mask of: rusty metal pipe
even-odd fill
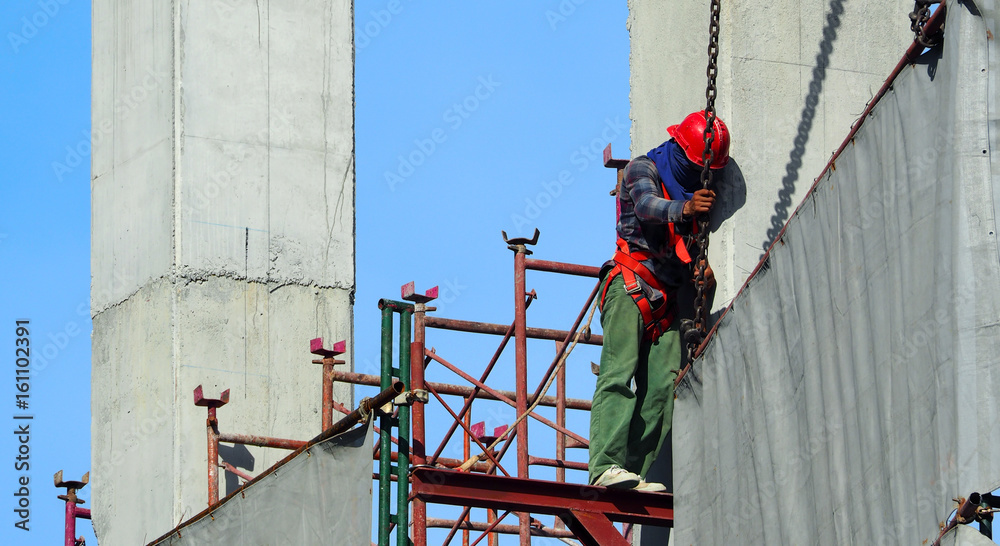
[[[956,519],[958,522],[963,524],[970,523],[975,520],[976,513],[981,501],[981,495],[977,492],[972,492],[967,499],[965,499],[956,512]]]
[[[973,492],[966,498],[954,499],[960,501],[959,507],[957,509],[955,515],[942,529],[932,546],[940,546],[941,540],[947,533],[960,524],[970,523],[975,520],[977,509],[982,499],[981,494],[977,492]]]
[[[566,428],[566,366],[561,366],[557,372],[556,384],[557,390],[556,423],[562,427]],[[556,459],[565,460],[566,450],[566,436],[562,434],[556,434]],[[565,482],[565,469],[559,466],[556,471],[556,481]],[[561,520],[556,517],[556,527],[560,525]],[[557,346],[557,352],[561,350],[561,346]]]
[[[339,381],[368,386],[379,386],[379,376],[334,370],[334,378]],[[471,396],[476,388],[444,383],[426,382],[425,385],[432,385],[440,394],[467,397]],[[590,411],[592,405],[591,401],[582,399],[566,398],[567,409]],[[549,407],[556,407],[558,398],[551,396],[546,396],[541,398],[539,405]],[[502,399],[487,391],[477,393],[478,398],[498,401]],[[505,390],[491,389],[493,393],[497,393],[511,400],[517,395],[513,392]]]
[[[225,470],[239,477],[248,482],[254,478],[248,474],[243,472],[236,467],[227,462],[223,461],[222,466]]]
[[[75,546],[76,542],[76,506],[75,502],[67,500],[65,504],[65,514],[64,537],[64,546]]]
[[[580,276],[596,278],[600,275],[600,267],[589,266],[560,262],[525,258],[525,269]]]
[[[323,431],[327,430],[333,424],[333,378],[334,364],[333,359],[323,359],[322,376],[323,385],[322,386],[322,408],[321,425]]]
[[[426,304],[437,296],[437,287],[426,293],[424,297],[418,297],[414,300],[413,327],[413,335],[410,348],[410,386],[413,391],[425,390],[425,370],[423,357],[425,340],[425,320],[427,308]],[[415,465],[426,465],[426,433],[425,412],[424,403],[415,403],[412,407],[412,413],[411,462]],[[427,541],[426,532],[426,504],[421,500],[415,498],[412,502],[412,541],[415,546],[426,546]],[[406,288],[404,285],[402,295],[406,299]]]
[[[526,293],[526,278],[525,261],[527,250],[524,245],[514,245],[514,272],[515,336],[515,374],[516,380],[515,389],[516,395],[515,402],[517,415],[522,416],[528,412],[527,384],[526,311],[524,300]],[[521,478],[529,478],[528,448],[528,423],[526,419],[521,419],[516,424],[518,434],[517,443],[517,476]],[[519,514],[520,538],[520,546],[530,546],[530,517],[526,514]]]
[[[208,492],[208,502],[210,506],[216,504],[219,500],[218,452],[220,434],[219,434],[217,423],[216,407],[209,407],[206,425],[207,431],[207,446]]]
[[[458,529],[477,531],[485,531],[490,525],[489,523],[447,519],[441,518],[427,518],[427,526],[430,528],[449,528],[453,526],[456,521],[459,522]],[[575,538],[575,535],[569,531],[562,531],[551,529],[532,527],[532,535],[535,536],[559,538]],[[510,525],[498,524],[492,528],[491,532],[506,534],[518,534],[520,528],[515,525]]]
[[[505,336],[507,326],[499,324],[432,317],[426,317],[425,322],[426,326],[431,328]],[[525,327],[524,334],[526,338],[556,341],[563,341],[573,333],[561,330]],[[580,343],[595,345],[603,345],[603,336],[587,332],[581,336]]]
[[[543,458],[532,456],[528,458],[531,465],[553,467],[557,468],[557,470],[562,470],[564,476],[565,469],[569,469],[587,471],[589,467],[587,463],[577,462],[560,459]]]
[[[465,460],[453,459],[454,458],[441,457],[436,464],[441,467],[455,469],[461,467]],[[472,471],[482,473],[486,473],[490,471],[491,463],[485,461],[474,464],[470,469]],[[390,459],[393,463],[398,461],[398,453],[392,452],[390,455]],[[378,460],[378,455],[377,453],[373,455],[373,460]]]
[[[218,434],[218,442],[238,444],[281,449],[295,450],[307,444],[307,441],[289,439],[275,438],[263,436],[245,434],[225,433]]]

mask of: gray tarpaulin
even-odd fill
[[[995,206],[1000,196],[1000,170],[991,172],[997,149],[997,0],[975,2],[948,1],[944,47],[904,69],[832,169],[805,199],[762,268],[735,299],[706,350],[678,389],[674,423],[675,536],[678,544],[930,544],[955,506],[951,498],[1000,488],[1000,264]]]
[[[296,545],[317,544],[353,546],[370,544],[372,528],[372,472],[371,425],[358,428],[316,444],[246,488],[243,494],[235,494],[214,511],[179,529],[157,544],[174,546],[189,545]]]
[[[954,532],[949,532],[947,536],[942,538],[941,546],[995,546],[996,543],[984,536],[976,530],[970,527],[964,526],[958,526]]]

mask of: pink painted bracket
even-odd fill
[[[475,437],[481,442],[485,444],[491,444],[507,430],[508,426],[505,425],[495,428],[492,436],[487,436],[485,432],[485,422],[479,422],[471,425],[470,430]]]
[[[477,439],[482,438],[485,434],[485,422],[479,422],[471,425],[470,430]]]
[[[346,353],[346,340],[335,342],[332,350],[324,348],[323,343],[323,338],[315,338],[310,341],[310,353],[326,358],[330,358]]]
[[[425,304],[437,298],[439,293],[439,287],[435,286],[427,291],[422,295],[415,292],[415,282],[411,281],[401,287],[401,298],[404,300],[420,304]]]
[[[194,402],[196,406],[212,408],[217,408],[223,406],[228,403],[229,399],[230,391],[229,388],[222,392],[219,399],[215,399],[205,398],[203,394],[203,389],[201,384],[194,389]]]
[[[603,152],[603,162],[605,167],[608,168],[622,169],[628,164],[628,160],[624,159],[612,159],[611,144],[609,143],[606,147]]]

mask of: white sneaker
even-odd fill
[[[640,478],[640,482],[632,489],[637,491],[654,492],[662,492],[666,491],[666,487],[662,483],[652,482],[647,482]]]
[[[639,476],[620,467],[615,465],[604,471],[594,482],[593,485],[617,489],[631,489],[640,484],[641,480]]]

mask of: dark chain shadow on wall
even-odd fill
[[[844,13],[843,0],[831,0],[830,7],[822,33],[823,37],[820,46],[804,106],[793,143],[794,147],[790,152],[785,175],[782,180],[782,185],[778,192],[778,199],[774,207],[774,212],[762,248],[765,252],[774,242],[789,216],[789,210],[792,204],[791,197],[794,193],[806,147],[812,127],[826,74],[826,70],[829,65],[829,57],[833,50],[833,44],[837,37],[837,30],[841,23],[840,16]]]

